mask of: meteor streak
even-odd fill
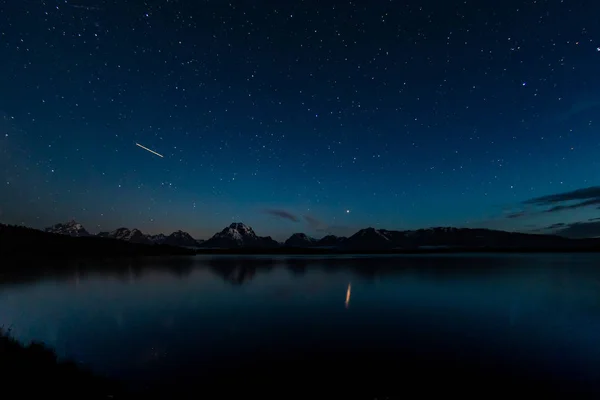
[[[162,158],[164,158],[163,155],[160,154],[142,145],[138,143],[135,143],[137,146]]]

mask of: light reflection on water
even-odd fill
[[[351,295],[351,283],[349,283],[347,288],[346,295],[345,304],[346,308],[349,308],[350,301]]]
[[[600,256],[586,255],[504,255],[365,257],[192,257],[51,266],[56,272],[42,276],[5,277],[0,290],[0,324],[10,328],[22,341],[41,340],[57,349],[60,355],[88,364],[95,370],[113,376],[137,379],[168,375],[181,365],[192,365],[198,370],[219,365],[243,364],[250,355],[278,353],[292,359],[309,348],[326,348],[338,351],[373,350],[424,352],[436,351],[463,357],[477,353],[488,357],[540,366],[557,375],[573,374],[591,381],[600,378]]]

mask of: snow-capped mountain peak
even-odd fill
[[[256,235],[252,228],[242,223],[237,222],[239,223],[233,223],[227,228],[229,233],[233,235],[241,236],[242,238],[245,236],[256,237]]]
[[[146,235],[143,234],[140,230],[136,229],[131,230],[125,227],[121,227],[111,232],[102,232],[98,234],[98,236],[108,238],[127,241],[132,243],[151,244],[151,242]]]
[[[188,233],[181,230],[176,230],[178,231],[174,231],[170,236],[177,237],[184,237],[191,236]]]
[[[222,231],[214,236],[217,236],[235,240],[237,242],[241,243],[249,239],[254,241],[257,237],[252,228],[242,223],[233,223]]]
[[[83,225],[74,220],[68,222],[63,224],[60,223],[53,226],[45,229],[46,232],[66,235],[78,237],[84,236],[88,236],[90,235],[83,226]]]
[[[357,232],[359,233],[356,234],[362,237],[369,236],[374,236],[374,235],[382,238],[387,241],[390,241],[389,237],[387,237],[384,230],[378,230],[374,228],[370,227]]]
[[[115,239],[123,240],[127,240],[131,235],[131,231],[127,228],[123,227],[121,227],[109,233],[109,236]]]
[[[216,247],[220,248],[233,247],[242,247],[246,246],[255,247],[277,247],[279,244],[269,237],[260,237],[256,235],[252,228],[242,223],[238,222],[230,224],[230,225],[214,235],[211,239],[203,243],[203,246],[208,247]]]
[[[160,234],[152,235],[146,235],[146,238],[153,243],[157,244],[161,244],[166,240],[167,236],[161,233]]]

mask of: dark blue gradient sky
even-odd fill
[[[597,204],[545,212],[532,211],[528,199],[600,185],[600,129],[600,3],[596,1],[506,1],[501,3],[458,1],[252,1],[0,0],[0,221],[42,227],[74,217],[93,232],[125,226],[152,233],[183,229],[203,239],[235,220],[246,222],[259,234],[282,238],[294,232],[347,234],[368,226],[400,230],[445,225],[533,231],[558,223],[568,224],[600,217]],[[159,152],[163,159],[135,146],[135,142]]]

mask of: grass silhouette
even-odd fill
[[[9,398],[75,398],[98,399],[117,398],[122,389],[119,383],[95,375],[90,371],[71,361],[60,361],[55,352],[40,342],[33,342],[26,345],[16,340],[11,334],[10,330],[0,328],[0,374],[3,392]]]

